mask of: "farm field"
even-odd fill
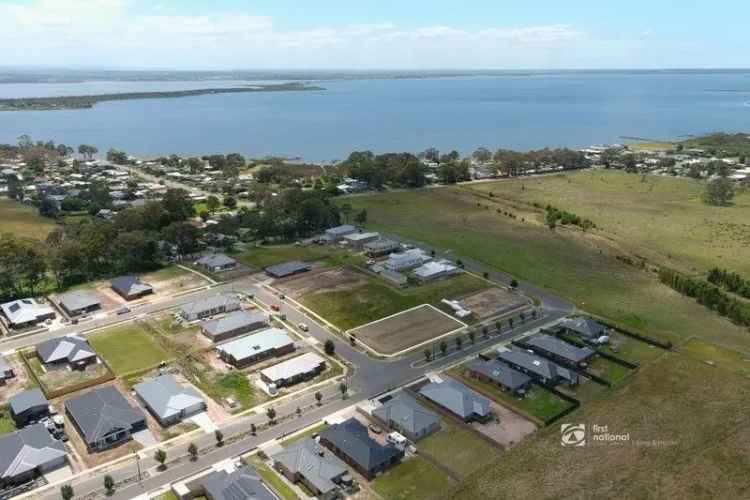
[[[653,176],[642,176],[607,170],[590,170],[581,172],[472,185],[470,189],[487,194],[491,192],[499,199],[527,203],[537,203],[543,207],[548,204],[592,220],[605,235],[614,239],[617,245],[630,253],[642,256],[652,261],[689,271],[703,272],[716,265],[750,275],[750,221],[750,193],[738,192],[732,207],[713,207],[702,202],[701,197],[705,183],[698,180]]]
[[[746,330],[737,326],[659,283],[652,275],[619,261],[609,249],[567,231],[551,231],[540,225],[534,225],[511,219],[496,212],[491,202],[462,188],[452,187],[415,191],[347,197],[346,201],[356,210],[366,208],[368,212],[368,228],[396,234],[450,251],[457,256],[471,257],[486,264],[553,291],[574,301],[578,307],[654,336],[678,343],[692,336],[731,347],[748,350],[750,343]]]
[[[163,361],[167,361],[170,357],[169,353],[161,346],[145,328],[137,323],[129,323],[123,326],[117,326],[89,336],[88,340],[97,352],[109,365],[116,375],[121,376],[133,372],[156,366]]]
[[[559,426],[550,426],[522,444],[504,453],[490,465],[479,470],[467,481],[444,495],[446,499],[572,498],[584,491],[592,498],[732,498],[750,490],[750,478],[746,473],[750,460],[746,452],[750,434],[746,421],[750,391],[746,377],[736,374],[732,367],[712,366],[681,353],[666,353],[663,357],[645,366],[626,384],[614,389],[608,398],[596,399],[583,405],[574,415],[573,421],[588,424],[606,425],[611,434],[629,434],[629,440],[616,444],[588,439],[585,447],[561,447]],[[571,473],[571,462],[576,464],[575,473]]]
[[[435,498],[444,492],[451,484],[445,473],[423,458],[416,456],[405,460],[400,464],[390,469],[375,479],[371,485],[374,491],[385,500],[418,500]]]
[[[304,295],[301,299],[302,303],[338,327],[347,330],[423,304],[440,305],[440,301],[445,298],[459,298],[489,288],[490,284],[466,273],[419,286],[402,289],[392,287],[379,278],[364,275],[361,281],[328,290],[325,289]]]
[[[36,208],[32,206],[27,205],[5,198],[0,198],[0,212],[3,216],[0,219],[0,234],[5,233],[9,233],[19,236],[23,236],[41,240],[45,240],[47,236],[55,227],[55,223],[50,219],[40,216]]]

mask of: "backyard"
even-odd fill
[[[89,336],[89,341],[96,351],[109,365],[116,375],[120,376],[153,367],[170,359],[170,355],[139,322],[132,322],[122,326],[117,326]]]
[[[10,234],[28,237],[40,240],[45,240],[47,236],[55,227],[54,220],[40,216],[36,208],[32,206],[23,204],[6,198],[0,198],[0,212],[3,216],[0,219],[0,233],[10,233]]]
[[[419,452],[436,461],[462,479],[490,462],[499,455],[499,451],[471,430],[449,417],[443,416],[441,423],[441,430],[421,440],[416,444]]]
[[[401,464],[391,468],[374,480],[371,485],[372,489],[383,498],[387,500],[411,500],[432,499],[440,496],[451,484],[446,474],[431,463],[423,458],[417,456],[405,459]]]
[[[8,406],[2,406],[0,409],[0,436],[7,434],[16,430],[15,424],[10,414],[10,410]]]

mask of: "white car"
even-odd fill
[[[299,322],[298,327],[301,331],[308,332],[309,330],[309,326],[304,323],[300,323]]]

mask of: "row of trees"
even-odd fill
[[[546,208],[545,222],[550,229],[554,229],[559,222],[562,225],[576,225],[585,231],[597,227],[592,220],[582,217],[567,211],[559,209],[548,204]]]
[[[728,291],[749,299],[750,299],[750,280],[745,279],[737,273],[716,267],[708,271],[707,278],[710,283],[723,288]]]
[[[660,281],[682,294],[695,299],[699,303],[730,319],[734,323],[745,326],[750,326],[750,304],[741,301],[728,295],[715,285],[704,280],[690,277],[671,269],[661,268],[659,274]]]

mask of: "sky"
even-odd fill
[[[0,66],[100,69],[164,69],[187,70],[272,69],[573,69],[748,68],[749,64],[750,31],[746,28],[750,5],[747,0],[717,0],[710,2],[663,0],[536,0],[532,2],[497,0],[254,0],[0,0]]]

